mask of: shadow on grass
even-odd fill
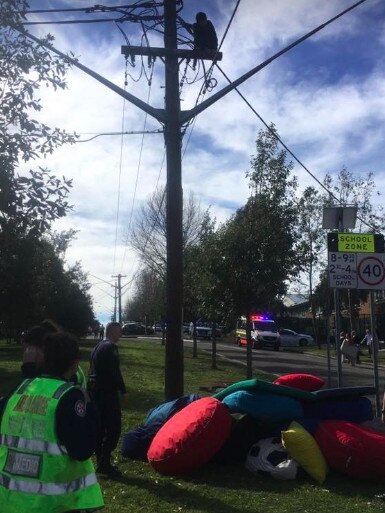
[[[366,501],[379,500],[374,497],[385,490],[382,482],[371,482],[352,478],[348,476],[336,473],[331,471],[324,484],[318,485],[307,476],[304,471],[300,471],[296,480],[290,481],[281,481],[275,480],[268,476],[261,476],[250,473],[241,466],[217,466],[209,464],[197,472],[187,476],[169,477],[156,474],[147,478],[136,475],[124,475],[116,481],[129,486],[136,486],[146,489],[161,499],[167,501],[183,501],[200,511],[224,513],[237,513],[246,509],[227,504],[219,499],[222,493],[224,500],[227,493],[232,494],[242,491],[247,492],[270,493],[283,495],[298,491],[302,488],[312,490],[316,493],[326,490],[334,494],[347,499],[357,498]],[[210,493],[210,488],[217,488],[219,493],[209,498],[205,493]],[[253,512],[258,513],[253,507]]]
[[[189,475],[188,477],[184,476],[184,481],[202,485],[207,483],[211,487],[215,487],[221,489],[245,490],[249,491],[253,489],[260,491],[284,494],[297,489],[302,486],[315,486],[321,489],[326,489],[335,494],[347,498],[358,497],[364,500],[372,500],[376,494],[384,493],[384,485],[381,481],[376,482],[355,478],[332,471],[329,471],[326,481],[322,484],[316,484],[307,474],[303,469],[299,468],[298,472],[297,479],[292,481],[280,481],[272,479],[270,476],[265,476],[253,474],[248,471],[241,465],[230,465],[222,466],[211,463],[207,465],[198,473]]]
[[[187,504],[189,508],[200,512],[221,513],[245,513],[245,508],[241,503],[238,507],[233,505],[227,504],[217,497],[210,497],[202,494],[200,488],[192,489],[187,489],[182,486],[183,480],[178,478],[178,483],[173,479],[165,480],[150,478],[143,478],[136,476],[127,476],[123,475],[121,478],[113,480],[129,487],[136,487],[144,489],[153,494],[157,501],[167,502],[172,503],[175,508],[179,504]],[[263,508],[259,511],[253,509],[254,513],[263,513]],[[102,486],[104,480],[100,479]],[[177,512],[176,508],[172,510]]]

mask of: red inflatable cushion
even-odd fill
[[[374,479],[376,480],[385,478],[385,435],[368,427],[345,421],[328,420],[321,423],[314,433],[314,437],[330,467],[342,473],[363,479]]]
[[[183,474],[195,469],[208,461],[221,447],[230,434],[231,424],[231,416],[227,407],[218,400],[212,397],[204,397],[193,402],[178,412],[163,425],[153,439],[147,453],[147,458],[154,469],[163,474]]]
[[[297,373],[283,375],[276,379],[273,383],[303,390],[311,392],[318,390],[324,386],[325,382],[322,378],[311,374]]]

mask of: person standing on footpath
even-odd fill
[[[42,346],[44,363],[41,376],[30,379],[25,379],[8,396],[0,414],[0,501],[2,513],[18,513],[22,512],[37,513],[53,512],[58,513],[90,512],[104,507],[104,502],[91,459],[95,449],[97,418],[96,410],[82,391],[68,380],[76,371],[79,358],[79,348],[77,340],[66,332],[46,334]]]
[[[122,333],[120,323],[111,321],[105,328],[106,338],[100,341],[91,352],[88,382],[88,388],[91,398],[95,403],[100,415],[99,429],[95,451],[97,459],[97,472],[113,477],[120,477],[121,473],[117,467],[111,464],[111,454],[117,446],[121,432],[121,400],[126,401],[126,387],[121,372],[117,343]]]
[[[368,348],[368,352],[370,357],[372,354],[372,348],[373,338],[369,329],[366,329],[365,335],[360,344],[361,345],[366,345]]]

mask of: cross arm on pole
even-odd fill
[[[78,68],[127,100],[163,124],[166,120],[166,115],[164,109],[158,109],[151,106],[123,89],[99,74],[82,64],[77,60],[65,54],[51,45],[46,43],[40,39],[31,34],[27,31],[13,27],[13,28],[34,41],[61,57],[74,66]]]
[[[121,53],[126,56],[137,55],[158,57],[176,56],[179,58],[196,59],[201,60],[222,61],[222,52],[218,52],[217,50],[213,50],[205,49],[206,50],[199,49],[193,50],[155,47],[127,46],[121,46]]]

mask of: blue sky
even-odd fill
[[[385,3],[380,0],[368,0],[357,8],[274,62],[241,86],[242,92],[267,123],[274,122],[282,139],[319,179],[327,172],[336,173],[344,166],[355,173],[373,172],[379,190],[383,189],[385,174],[384,166],[385,106]],[[140,165],[141,136],[117,136],[100,137],[92,141],[61,149],[43,163],[56,173],[75,180],[71,200],[74,206],[72,214],[57,224],[56,229],[76,228],[80,231],[68,254],[68,262],[81,260],[84,270],[113,284],[112,275],[121,272],[128,282],[138,268],[137,258],[125,245],[128,227],[143,202],[153,191],[160,175],[160,185],[165,183],[165,169],[161,167],[164,153],[163,137],[159,135],[145,135]],[[186,132],[183,165],[183,185],[186,196],[191,190],[204,208],[210,207],[218,222],[226,220],[247,198],[248,186],[245,174],[255,147],[257,132],[264,126],[235,93],[231,93],[197,117],[191,134]],[[348,1],[314,0],[241,0],[223,47],[223,59],[221,66],[231,79],[235,79],[273,54],[352,4]],[[128,102],[123,109],[123,99],[74,68],[68,74],[68,89],[63,92],[42,91],[42,121],[80,133],[82,139],[90,136],[85,134],[126,130],[158,129],[160,124],[146,116]],[[80,61],[122,87],[124,83],[124,60],[120,53],[120,46],[124,41],[118,29],[112,24],[30,26],[29,31],[38,36],[50,32],[56,37],[55,46],[63,52],[73,51]],[[235,0],[186,0],[181,16],[192,22],[197,11],[205,11],[216,27],[220,41],[236,4]],[[104,322],[112,310],[112,287],[90,277],[97,316]],[[163,64],[157,59],[150,99],[152,106],[163,107]],[[69,0],[31,1],[30,8],[91,7],[93,2]],[[182,92],[182,109],[191,108],[195,103],[201,82],[184,86]],[[128,90],[146,102],[150,90],[145,79],[138,82],[128,81]],[[138,24],[124,23],[122,27],[134,45],[141,44]],[[299,177],[300,188],[316,183],[296,164],[293,172]],[[162,39],[157,33],[149,33],[151,46],[163,46]],[[212,92],[220,90],[226,83],[219,72],[214,71],[219,86]],[[102,3],[107,6],[129,4],[120,0],[108,0]],[[29,15],[30,20],[47,19],[46,15]],[[132,72],[136,77],[140,71],[137,66]],[[124,301],[131,292],[128,287]]]

